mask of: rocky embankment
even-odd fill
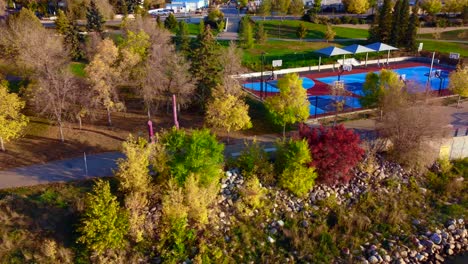
[[[413,219],[412,224],[418,232],[411,234],[404,234],[390,238],[383,238],[381,234],[368,234],[368,242],[360,246],[360,249],[353,252],[346,248],[342,249],[341,256],[337,258],[336,263],[395,263],[401,264],[408,263],[443,263],[447,257],[468,252],[468,237],[465,219],[454,219],[444,223],[439,223],[440,229],[429,230],[424,224],[424,219]],[[337,204],[351,205],[357,201],[362,194],[370,190],[377,190],[384,195],[389,192],[387,184],[390,179],[396,184],[395,188],[400,189],[402,184],[408,184],[410,175],[397,164],[390,163],[379,159],[379,168],[372,174],[356,171],[353,180],[347,184],[330,187],[322,185],[315,186],[306,199],[301,199],[291,195],[287,192],[275,187],[268,187],[268,200],[275,202],[272,210],[273,216],[267,223],[260,224],[263,228],[269,243],[275,243],[275,237],[281,232],[284,225],[284,215],[289,214],[295,214],[300,213],[305,216],[311,218],[320,213],[318,203],[331,196],[335,196]],[[238,191],[245,180],[236,168],[227,172],[222,180],[221,197],[219,201],[221,210],[219,214],[221,223],[219,229],[227,234],[232,224],[230,216],[235,213],[234,205],[240,196]],[[305,227],[309,226],[308,220],[303,220],[301,224]],[[226,235],[224,240],[229,241],[230,237]],[[420,188],[423,193],[426,189]],[[258,213],[258,210],[251,213]]]

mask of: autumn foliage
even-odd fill
[[[353,130],[347,129],[342,125],[327,128],[323,127],[312,129],[306,125],[300,124],[299,133],[300,138],[307,140],[312,158],[310,165],[316,168],[319,174],[318,180],[326,184],[334,184],[344,182],[348,182],[352,177],[351,171],[361,160],[364,154],[364,150],[359,146],[360,140],[359,135],[355,134]]]

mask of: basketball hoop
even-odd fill
[[[348,72],[352,71],[352,65],[350,64],[345,64],[344,66],[343,64],[343,69],[344,71],[348,71]]]

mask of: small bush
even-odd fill
[[[312,167],[306,167],[312,160],[308,147],[306,140],[291,140],[288,142],[283,142],[278,145],[277,159],[275,163],[275,168],[279,176],[279,185],[284,188],[290,191],[294,194],[300,197],[306,195],[314,185],[317,174]]]
[[[247,180],[255,176],[259,178],[263,182],[267,184],[272,184],[274,181],[273,168],[272,164],[268,160],[268,155],[255,139],[249,146],[246,141],[244,148],[236,162],[236,166],[238,166],[242,174]]]
[[[330,20],[332,24],[338,25],[336,24],[341,24],[341,21],[339,17],[335,17]]]
[[[246,181],[244,185],[240,190],[241,197],[245,204],[246,204],[252,209],[258,209],[262,207],[263,207],[265,198],[267,191],[264,187],[262,187],[260,182],[259,179],[254,176],[253,176]]]
[[[330,23],[330,21],[328,17],[319,17],[318,19],[318,23],[321,24],[326,25]]]
[[[359,19],[356,17],[352,17],[350,21],[351,24],[355,25],[359,23]]]
[[[341,19],[340,18],[342,24],[350,24],[352,20],[353,19],[349,16],[342,16]]]
[[[203,226],[208,223],[208,216],[210,211],[210,207],[214,204],[216,197],[219,191],[219,185],[216,181],[211,183],[205,187],[200,186],[199,181],[199,177],[195,175],[190,175],[187,179],[184,186],[185,202],[188,208],[188,218],[196,223],[201,226]]]

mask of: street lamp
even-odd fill
[[[263,52],[261,54],[261,80],[260,95],[260,99],[263,99],[264,87],[264,81],[263,77],[264,67],[264,55],[267,53]]]

